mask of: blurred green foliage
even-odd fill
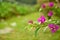
[[[17,8],[15,9],[17,13],[18,11],[18,14],[23,15],[28,14],[35,11],[35,8],[30,6],[24,5],[26,6],[22,5],[19,5],[15,7]]]
[[[10,17],[16,15],[14,16],[19,15],[25,15],[35,11],[35,8],[32,6],[25,5],[21,4],[13,3],[14,4],[7,2],[1,2],[0,9],[0,18],[5,18]]]
[[[16,0],[17,2],[26,4],[33,5],[37,3],[37,0]]]
[[[56,0],[49,0],[49,2],[56,2]]]
[[[1,3],[0,8],[0,19],[2,17],[6,17],[11,15],[9,12],[12,10],[11,5],[10,3]]]
[[[57,9],[54,9],[55,14],[56,12],[55,16],[60,17],[60,8],[55,8]]]
[[[0,25],[0,29],[6,28],[5,27],[6,25],[1,22]]]

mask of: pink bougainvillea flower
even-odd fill
[[[48,26],[50,29],[52,33],[54,33],[59,29],[59,25],[53,24],[49,24]]]
[[[29,24],[33,24],[33,21],[31,20],[28,21]]]
[[[51,11],[49,11],[48,15],[50,18],[53,14],[53,12]]]
[[[49,4],[49,7],[53,7],[54,5],[53,1],[52,3],[51,1]]]
[[[46,8],[46,5],[44,4],[41,5],[42,8]]]
[[[38,22],[43,23],[47,20],[46,19],[44,16],[40,16],[42,17],[38,18]]]

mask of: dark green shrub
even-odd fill
[[[12,4],[8,2],[2,2],[0,6],[0,20],[1,18],[5,19],[13,16],[20,15],[25,15],[31,13],[35,11],[35,8],[31,6],[18,4],[14,3]]]
[[[12,4],[6,3],[1,3],[0,8],[0,18],[4,18],[8,17],[12,15],[11,13],[8,13],[12,10],[11,5]]]

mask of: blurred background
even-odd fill
[[[41,4],[45,3],[48,4],[48,2],[52,2],[56,3],[59,8],[60,6],[60,0],[0,0],[0,40],[60,40],[60,32],[58,31],[57,33],[53,34],[50,33],[48,29],[45,33],[43,33],[43,29],[39,30],[39,32],[36,38],[34,34],[35,29],[28,26],[28,22],[29,20],[33,20],[36,21],[38,17],[41,17],[39,16],[43,14],[40,12],[39,12],[41,5]],[[60,10],[59,9],[59,11],[60,11]],[[60,17],[60,16],[59,15],[59,17]]]

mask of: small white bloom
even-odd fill
[[[47,20],[44,22],[49,22]]]
[[[48,20],[51,21],[51,20],[52,19]]]
[[[41,24],[41,22],[37,23],[40,24]]]
[[[39,12],[42,10],[40,7]]]
[[[31,23],[28,23],[28,25],[31,25]]]
[[[56,22],[59,23],[59,21]]]
[[[16,22],[14,22],[10,24],[12,25],[10,26],[14,26],[12,27],[16,26]]]

